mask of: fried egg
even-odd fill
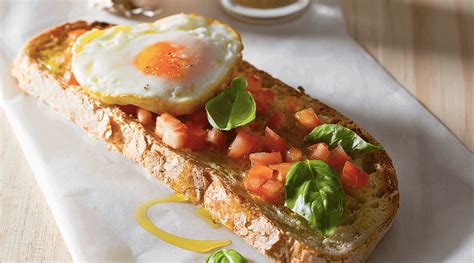
[[[176,115],[188,114],[203,106],[206,101],[221,91],[227,84],[234,69],[241,58],[242,45],[239,34],[229,26],[218,21],[191,14],[177,14],[159,20],[153,23],[114,26],[103,30],[92,30],[80,36],[72,47],[72,71],[79,84],[93,96],[106,103],[123,105],[130,104],[158,113],[166,112]]]

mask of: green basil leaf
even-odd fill
[[[216,251],[210,255],[206,258],[205,263],[247,263],[247,260],[240,254],[235,250],[233,249],[223,249]]]
[[[237,127],[242,126],[254,120],[256,116],[256,104],[251,94],[245,90],[247,83],[243,78],[238,77],[232,80],[231,87],[224,90],[218,95],[207,102],[205,106],[209,123],[214,127],[221,130],[230,130]]]
[[[354,152],[363,152],[365,151],[380,150],[384,148],[382,146],[378,146],[368,143],[365,141],[353,131],[343,126],[335,124],[323,124],[315,128],[307,135],[305,139],[318,142],[323,142],[327,144],[332,148],[337,147],[335,146],[340,145],[344,150],[349,153]]]
[[[343,213],[345,196],[343,189],[339,180],[339,176],[333,171],[329,165],[322,161],[316,160],[306,160],[293,164],[287,174],[285,184],[285,205],[293,211],[306,219],[311,227],[317,230],[324,235],[330,235],[338,223]]]

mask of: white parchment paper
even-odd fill
[[[472,154],[435,118],[412,97],[348,36],[337,1],[315,1],[301,18],[280,25],[262,26],[241,23],[226,16],[215,1],[189,1],[160,1],[165,15],[181,12],[194,12],[223,20],[241,32],[245,46],[244,59],[293,86],[303,86],[309,94],[334,107],[360,124],[370,132],[383,144],[393,160],[397,170],[401,197],[401,207],[394,225],[371,256],[371,262],[432,262],[437,261],[474,262],[474,201],[473,197],[474,177],[474,159]],[[137,23],[89,8],[86,1],[13,1],[0,1],[0,37],[2,45],[0,57],[2,105],[49,205],[73,259],[77,261],[128,261],[201,262],[206,255],[183,250],[161,241],[139,227],[134,221],[133,211],[142,201],[166,196],[172,190],[147,176],[143,170],[117,153],[109,153],[103,144],[88,137],[81,129],[55,115],[46,105],[20,93],[9,73],[9,66],[13,57],[27,39],[56,24],[79,19],[98,20],[116,23]],[[193,214],[194,206],[187,204],[170,204],[153,207],[150,214],[156,224],[173,233],[197,239],[232,239],[232,246],[254,262],[268,261],[238,238],[225,229],[213,230]]]

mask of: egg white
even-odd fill
[[[181,104],[200,103],[216,90],[222,88],[222,82],[227,79],[236,63],[241,59],[242,46],[239,35],[233,30],[224,24],[202,17],[194,15],[178,14],[154,22],[135,25],[117,26],[102,30],[93,30],[82,35],[74,44],[72,51],[72,70],[78,83],[87,89],[98,98],[106,98],[106,102],[114,102],[115,97],[118,104],[133,104],[158,112],[166,112],[166,105],[172,105],[175,109]],[[158,76],[145,74],[136,67],[134,61],[138,54],[149,45],[165,41],[189,47],[189,52],[199,52],[201,63],[190,70],[184,79],[177,81],[171,80],[165,76]],[[149,103],[156,98],[158,107],[151,109]],[[140,105],[140,99],[144,99],[146,105]],[[128,95],[131,99],[129,103],[125,99]],[[196,108],[195,104],[190,108]]]

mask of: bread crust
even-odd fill
[[[26,44],[16,58],[12,66],[12,75],[18,79],[20,88],[28,94],[42,100],[62,116],[82,127],[90,136],[104,141],[109,149],[121,152],[128,158],[140,165],[151,175],[178,192],[183,194],[194,204],[204,206],[225,226],[238,235],[260,252],[278,262],[361,262],[365,261],[394,221],[399,205],[398,185],[395,170],[391,160],[385,151],[379,151],[374,154],[376,161],[380,166],[385,190],[382,196],[388,203],[386,210],[376,229],[367,235],[364,241],[343,254],[331,253],[322,248],[309,245],[302,239],[273,218],[262,205],[254,202],[243,189],[238,181],[233,179],[233,172],[195,159],[188,151],[172,149],[161,142],[155,134],[114,105],[107,105],[85,93],[77,87],[68,85],[65,81],[47,70],[35,61],[34,52],[42,38],[77,28],[106,27],[104,23],[88,24],[83,20],[58,26],[36,36]],[[257,72],[265,80],[277,85],[289,95],[301,97],[312,100],[321,113],[330,116],[339,123],[354,130],[363,138],[373,144],[379,144],[369,133],[340,113],[319,101],[308,97],[302,90],[297,91],[244,61],[239,66],[247,71]]]

